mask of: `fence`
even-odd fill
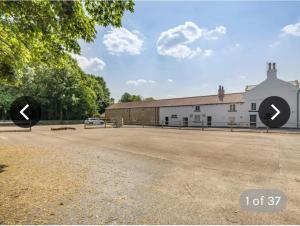
[[[210,131],[214,130],[235,131],[255,131],[268,132],[277,130],[280,131],[287,130],[290,132],[300,132],[300,128],[297,128],[297,123],[285,123],[284,127],[278,128],[270,128],[262,124],[253,125],[253,123],[247,122],[218,122],[214,121],[209,123],[202,121],[193,121],[189,123],[184,121],[176,120],[177,121],[171,120],[173,121],[162,121],[158,122],[148,121],[150,122],[142,121],[125,121],[123,124],[126,126],[140,126],[144,127],[146,126],[166,128],[191,129],[199,129],[203,131],[205,130]]]
[[[31,132],[31,124],[29,121],[29,127],[25,128],[19,127],[21,126],[17,126],[14,122],[10,121],[6,120],[8,121],[0,121],[0,132]],[[28,125],[28,122],[24,123],[24,124]],[[22,124],[20,121],[19,124]]]

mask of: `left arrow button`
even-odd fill
[[[21,115],[27,120],[29,120],[28,116],[23,112],[30,106],[27,104],[26,105],[20,112]]]
[[[10,118],[15,124],[16,125],[23,128],[29,128],[37,124],[39,121],[41,117],[41,106],[37,99],[33,97],[29,96],[23,96],[18,98],[11,104],[10,109]]]

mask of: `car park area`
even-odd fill
[[[294,134],[191,130],[164,128],[144,128],[143,127],[84,129],[82,125],[71,125],[77,130],[65,130],[51,131],[51,126],[34,126],[31,132],[0,132],[0,224],[7,224],[209,224],[296,224],[300,222],[300,134]],[[285,210],[275,214],[265,213],[250,213],[240,209],[239,200],[241,192],[254,188],[273,188],[282,190],[289,198]]]

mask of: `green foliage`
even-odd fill
[[[15,87],[13,87],[9,85],[7,85],[0,83],[0,119],[7,119],[8,117],[8,112],[11,104],[14,100],[16,96],[16,92]]]
[[[0,119],[7,119],[9,107],[13,100],[19,96],[26,95],[33,96],[41,101],[42,109],[42,119],[81,119],[99,115],[105,111],[105,107],[113,101],[110,97],[110,93],[103,78],[85,73],[79,68],[77,62],[70,57],[69,53],[80,54],[80,47],[78,40],[83,40],[91,43],[97,35],[96,26],[111,26],[120,27],[122,17],[126,11],[133,12],[134,4],[132,0],[119,0],[101,1],[87,0],[67,1],[33,0],[31,1],[1,1],[0,6]]]
[[[49,65],[63,66],[66,57],[66,52],[80,54],[80,48],[78,40],[81,39],[87,42],[91,42],[95,39],[97,31],[95,30],[96,25],[105,26],[111,25],[117,27],[121,27],[121,18],[126,10],[133,12],[134,2],[130,0],[94,1],[95,0],[69,1],[34,0],[32,1],[1,1],[0,6],[0,56],[1,68],[5,67],[8,72],[2,72],[0,75],[2,79],[7,75],[9,80],[14,76],[18,76],[24,66],[30,62],[34,62],[45,63]],[[11,69],[15,69],[13,73]]]
[[[0,82],[0,119],[7,119],[8,117],[7,113],[10,105],[16,97],[24,95],[33,96],[38,99],[42,107],[42,120],[62,120],[85,119],[85,118],[99,115],[104,112],[106,106],[110,104],[110,93],[103,78],[88,74],[85,74],[78,66],[75,60],[70,58],[65,62],[65,66],[60,68],[34,64],[28,65],[24,70],[23,75],[16,86],[9,86],[4,82]]]
[[[121,103],[131,102],[136,101],[149,101],[156,100],[152,97],[150,97],[143,99],[144,98],[140,95],[132,95],[127,92],[125,92],[122,96],[120,100],[118,101]]]
[[[122,96],[120,100],[118,101],[122,103],[128,102],[139,101],[143,100],[141,99],[143,98],[139,95],[132,95],[126,92],[122,95]]]
[[[146,99],[145,97],[143,101],[151,101],[156,100],[152,97],[147,97]]]

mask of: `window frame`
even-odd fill
[[[195,105],[195,110],[193,111],[200,112],[201,110],[200,105]]]
[[[250,107],[251,111],[256,111],[257,110],[257,106],[255,102],[252,102]],[[254,105],[254,109],[253,107]]]
[[[233,103],[229,105],[229,110],[227,111],[232,112],[237,112],[236,108],[236,104],[234,103]]]
[[[178,118],[178,115],[177,114],[173,114],[172,113],[171,118]]]

